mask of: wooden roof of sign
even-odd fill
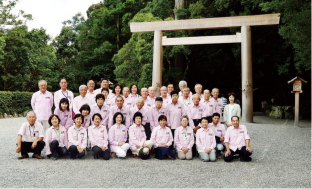
[[[307,83],[307,81],[306,81],[301,78],[297,76],[296,77],[289,81],[288,82],[288,83],[292,83],[297,80],[301,80],[303,83]]]

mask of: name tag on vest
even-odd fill
[[[244,131],[240,131],[240,133],[244,133]]]
[[[212,136],[211,132],[210,134],[209,132],[208,136]]]
[[[125,130],[122,130],[122,132],[125,132]]]
[[[102,133],[104,133],[104,130],[99,131]]]
[[[217,132],[222,132],[222,130],[217,130]]]
[[[178,109],[182,109],[182,107],[178,107]]]

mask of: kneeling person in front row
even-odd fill
[[[84,116],[81,114],[76,114],[74,117],[74,125],[68,129],[68,141],[69,151],[71,154],[70,159],[76,159],[77,156],[80,159],[84,157],[85,155],[85,151],[87,144],[87,133],[86,129],[81,126],[84,121]]]
[[[156,155],[156,159],[157,157],[160,161],[162,159],[164,155],[168,155],[166,156],[170,159],[175,159],[175,156],[173,152],[173,151],[168,147],[172,145],[173,139],[172,133],[170,128],[168,127],[166,127],[167,117],[163,115],[160,115],[158,119],[160,125],[154,128],[151,137],[152,142],[153,140],[153,145],[155,149]]]
[[[47,157],[53,160],[56,160],[57,156],[62,157],[67,155],[68,151],[67,152],[68,145],[68,141],[67,137],[66,128],[63,126],[59,125],[60,121],[59,117],[57,115],[53,114],[49,118],[48,122],[50,126],[47,130],[46,133],[45,137],[46,143],[46,153]]]
[[[133,120],[134,124],[129,128],[129,140],[130,148],[132,152],[134,158],[139,158],[139,157],[144,160],[150,158],[150,151],[152,147],[153,143],[151,140],[146,140],[146,135],[144,127],[141,125],[142,119],[142,113],[138,112],[136,112],[135,114],[134,112]]]
[[[208,128],[213,130],[214,134],[215,134],[216,142],[216,146],[215,150],[217,151],[217,155],[218,159],[222,158],[221,151],[225,150],[224,149],[224,144],[223,146],[224,138],[226,131],[224,125],[219,122],[220,118],[220,114],[218,113],[213,113],[212,120],[213,122],[208,124]]]
[[[247,129],[245,125],[239,125],[239,117],[234,115],[231,119],[233,126],[229,127],[226,132],[225,136],[225,140],[226,152],[224,158],[225,162],[231,162],[233,159],[234,154],[238,153],[240,157],[240,161],[244,161],[248,162],[252,160],[252,158],[248,156],[252,155],[252,150],[249,146],[250,138],[248,134]]]
[[[113,117],[113,122],[115,122],[115,123],[109,130],[109,137],[110,149],[112,153],[112,157],[118,156],[116,157],[120,158],[126,158],[127,152],[129,148],[130,147],[128,143],[126,143],[128,135],[126,126],[121,123],[123,119],[123,114],[120,112],[116,112]]]
[[[215,135],[213,131],[213,130],[208,128],[208,119],[207,117],[203,117],[201,120],[201,122],[202,128],[199,129],[196,134],[196,144],[198,149],[199,157],[202,161],[206,162],[209,161],[209,160],[213,162],[216,161],[216,154],[215,150],[216,144]]]
[[[33,111],[29,111],[31,112],[28,112],[26,117],[28,122],[23,123],[18,133],[17,142],[17,147],[16,152],[19,153],[21,152],[21,156],[17,158],[20,159],[28,158],[28,152],[32,152],[34,153],[32,157],[35,158],[39,159],[43,159],[42,155],[41,157],[41,152],[45,145],[45,143],[43,140],[44,136],[43,127],[40,123],[36,122],[36,115]]]
[[[191,160],[192,158],[192,148],[194,144],[194,137],[193,130],[192,128],[187,126],[188,124],[188,117],[186,116],[182,116],[181,121],[181,125],[183,126],[178,127],[175,131],[175,136],[174,140],[179,159],[184,160],[184,159]]]
[[[102,120],[102,116],[98,113],[95,113],[92,117],[92,121],[94,124],[88,128],[88,133],[89,139],[91,143],[91,148],[94,154],[94,159],[99,159],[99,157],[101,157],[105,160],[109,160],[110,158],[110,153],[108,147],[108,136],[106,126],[100,124]]]

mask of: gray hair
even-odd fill
[[[143,101],[143,105],[144,103],[144,99],[140,97],[141,98],[137,98],[136,103],[141,100]]]
[[[199,85],[201,88],[202,90],[202,85],[201,84],[196,84],[194,88],[195,90],[197,85],[198,86]]]
[[[27,112],[26,117],[28,118],[29,113],[34,113],[36,118],[37,118],[36,115],[37,114],[33,111],[31,110]]]
[[[38,83],[38,85],[39,87],[41,82],[45,82],[47,86],[47,81],[44,80],[40,80]]]
[[[160,89],[161,91],[162,88],[166,88],[167,90],[167,87],[166,86],[162,86]]]
[[[123,91],[126,89],[129,89],[130,92],[130,90],[129,87],[125,87],[124,86]]]
[[[217,90],[218,90],[219,93],[219,89],[217,88],[213,88],[212,91]]]
[[[81,88],[85,87],[87,91],[88,87],[85,85],[80,85],[79,90],[80,92]]]
[[[181,84],[184,84],[187,88],[187,82],[183,80],[182,79],[179,83],[179,88]]]
[[[192,97],[192,99],[196,96],[198,96],[200,100],[200,95],[196,93],[196,95],[195,93]]]
[[[181,117],[181,121],[184,119],[182,118],[186,118],[189,122],[189,119],[187,115],[185,115]]]
[[[210,90],[206,89],[202,92],[205,92],[206,90],[210,92]]]

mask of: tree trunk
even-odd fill
[[[175,3],[174,12],[180,7],[184,7],[185,8],[184,0],[175,0]],[[175,20],[178,20],[177,17],[176,13],[175,16]]]

